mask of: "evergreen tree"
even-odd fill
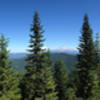
[[[82,98],[77,98],[76,93],[75,95],[75,90],[72,88],[68,88],[67,91],[67,100],[82,100]]]
[[[27,50],[31,53],[28,54],[27,60],[26,58],[27,64],[26,69],[26,73],[22,81],[20,86],[22,90],[22,94],[23,98],[21,99],[26,100],[57,100],[57,98],[55,90],[55,86],[56,86],[53,79],[52,74],[51,66],[53,66],[50,63],[48,54],[44,48],[43,50],[43,43],[44,41],[43,36],[43,32],[42,27],[40,23],[40,19],[37,12],[35,12],[34,19],[31,30],[31,32],[32,32],[34,33],[30,35],[30,43],[29,48],[31,49]]]
[[[67,99],[67,95],[65,94],[67,94],[68,82],[69,81],[68,78],[68,73],[66,68],[63,62],[61,61],[56,61],[54,67],[54,76],[56,84],[57,84],[56,89],[58,92],[58,94],[59,100],[66,100]]]
[[[95,42],[94,42],[97,53],[100,54],[100,40],[99,33],[96,33],[96,38]]]
[[[96,60],[98,64],[97,70],[96,71],[99,82],[99,86],[100,84],[100,39],[98,38],[100,38],[98,33],[96,34],[96,38],[95,42],[94,42],[97,55],[97,60]]]
[[[42,69],[41,70],[41,76],[43,83],[40,84],[42,84],[43,92],[42,96],[40,97],[44,98],[41,100],[58,100],[57,93],[55,90],[56,86],[54,80],[52,69],[52,65],[51,67],[52,63],[50,59],[50,55],[48,51],[47,53],[47,58],[45,59],[46,63]]]
[[[93,72],[92,70],[91,74],[94,80],[94,86],[92,90],[92,94],[94,95],[92,95],[87,99],[90,100],[99,100],[100,98],[100,88],[97,74],[97,71],[95,71]]]
[[[8,43],[8,39],[5,39],[4,35],[2,33],[0,40],[0,100],[20,100],[20,96],[21,97],[19,93],[20,93],[20,91],[18,87],[18,81],[16,75],[15,71],[14,73],[13,71],[13,67],[11,66],[11,62],[8,60],[9,56],[8,57],[9,50],[7,50]],[[2,98],[7,98],[5,99]]]
[[[78,61],[77,68],[76,67],[78,76],[77,89],[77,94],[78,96],[83,98],[83,100],[86,100],[93,95],[93,91],[92,93],[95,84],[94,83],[94,77],[93,77],[94,75],[90,73],[94,73],[97,67],[97,63],[96,59],[97,55],[95,49],[93,40],[92,35],[92,31],[89,24],[88,19],[88,15],[86,14],[84,18],[84,22],[82,28],[82,35],[80,39],[80,44],[78,49],[79,49]]]
[[[100,43],[99,34],[97,32],[96,37],[96,39],[94,43],[95,48],[97,57],[96,60],[98,64],[99,65],[100,63]],[[98,66],[98,67],[99,67],[99,66]]]

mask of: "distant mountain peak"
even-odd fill
[[[63,45],[61,46],[56,49],[51,49],[51,53],[52,52],[64,53],[73,54],[77,54],[79,52],[75,49],[69,48],[67,46]]]

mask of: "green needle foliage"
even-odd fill
[[[100,54],[100,38],[99,33],[96,33],[96,38],[95,42],[94,42],[97,53]]]
[[[47,53],[47,58],[45,59],[46,63],[42,69],[41,70],[41,74],[42,84],[41,82],[43,92],[42,93],[41,98],[42,96],[42,100],[58,100],[57,93],[55,90],[56,86],[54,80],[52,69],[52,62],[51,62],[49,53]]]
[[[20,92],[20,88],[19,90],[18,85],[19,81],[18,81],[16,73],[13,72],[13,66],[12,68],[11,63],[8,59],[9,57],[8,55],[9,51],[7,49],[8,43],[8,39],[5,39],[4,35],[2,34],[0,38],[0,100],[20,100],[21,95],[19,94]]]
[[[94,43],[95,44],[95,48],[97,53],[97,61],[98,65],[96,73],[97,73],[98,78],[99,82],[99,87],[100,85],[100,38],[98,32],[96,35],[96,39]]]
[[[76,91],[72,88],[68,88],[67,91],[67,100],[82,100],[82,98],[77,98],[75,92]]]
[[[96,60],[99,68],[100,60],[100,38],[98,33],[96,33],[96,40],[94,42],[95,49],[97,54],[97,57]],[[97,67],[97,69],[98,69],[98,68]]]
[[[52,69],[51,71],[52,65],[49,60],[50,60],[48,52],[47,53],[45,49],[43,49],[43,41],[44,43],[43,32],[42,27],[40,23],[40,19],[37,12],[35,12],[33,24],[32,25],[31,32],[32,32],[34,33],[30,35],[30,42],[29,49],[30,47],[29,51],[28,49],[29,53],[26,60],[27,61],[26,72],[26,73],[22,81],[20,86],[22,90],[22,94],[23,100],[57,100],[57,98],[55,90],[56,84],[55,86],[54,80],[52,74]]]
[[[54,77],[57,85],[56,89],[58,92],[58,94],[59,100],[66,100],[67,98],[67,91],[69,79],[68,77],[68,73],[66,68],[63,62],[61,61],[56,61],[54,67]]]
[[[78,76],[77,90],[77,94],[78,96],[83,98],[83,100],[86,100],[93,95],[93,92],[92,92],[94,88],[95,83],[94,82],[94,76],[96,68],[97,68],[97,62],[96,60],[97,54],[95,49],[93,40],[92,35],[92,31],[89,24],[88,19],[88,15],[86,14],[84,18],[84,22],[82,28],[82,35],[80,39],[80,44],[78,49],[79,49],[78,61],[77,68],[76,67]],[[90,73],[94,73],[92,74]]]

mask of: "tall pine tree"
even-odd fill
[[[93,98],[97,98],[93,100],[99,100],[100,96],[100,38],[98,32],[96,35],[96,39],[94,43],[95,44],[95,48],[97,53],[97,60],[98,66],[96,71],[98,84],[98,90],[97,88],[95,95],[97,95]]]
[[[52,75],[52,71],[51,68],[52,64],[50,64],[49,58],[48,54],[44,48],[43,50],[43,41],[44,43],[43,32],[42,27],[40,23],[40,19],[37,12],[35,12],[34,19],[31,30],[31,32],[34,33],[30,35],[30,43],[29,48],[31,49],[27,50],[31,53],[29,53],[27,58],[26,61],[27,59],[26,73],[21,83],[22,93],[23,98],[21,99],[26,100],[57,100],[57,98],[55,90],[56,84],[55,86],[54,80]]]
[[[84,18],[84,22],[82,28],[82,35],[80,39],[80,44],[78,50],[79,48],[78,60],[77,69],[76,67],[78,76],[77,90],[77,94],[78,96],[83,98],[83,100],[87,100],[89,97],[93,95],[93,91],[92,93],[94,86],[95,88],[94,84],[95,86],[94,78],[95,71],[97,67],[97,63],[96,59],[97,55],[95,49],[92,35],[92,31],[90,27],[88,19],[88,15],[86,14]],[[90,74],[93,73],[94,73],[94,74]]]
[[[63,62],[61,61],[56,61],[54,65],[54,76],[56,83],[57,84],[56,89],[58,92],[58,94],[59,100],[66,100],[68,96],[67,95],[68,82],[69,80],[68,76],[68,72]]]
[[[96,39],[94,43],[95,44],[95,48],[99,56],[100,54],[100,38],[99,33],[96,33]]]
[[[96,56],[97,54],[96,60],[98,64],[98,68],[99,67],[100,61],[100,39],[98,38],[100,38],[98,33],[96,33],[96,40],[94,42],[95,49],[96,51]]]
[[[10,57],[8,56],[9,50],[7,50],[8,43],[8,39],[5,39],[4,35],[2,34],[0,38],[0,100],[20,100],[21,95],[18,93],[20,93],[20,89],[18,87],[19,84],[18,83],[17,75],[13,70],[13,66],[12,68],[11,63],[8,58]]]

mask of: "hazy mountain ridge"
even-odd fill
[[[54,63],[56,60],[61,60],[65,63],[66,67],[70,70],[72,70],[77,60],[76,55],[72,54],[64,53],[51,53],[51,58]],[[25,66],[26,64],[25,60],[27,53],[11,53],[9,54],[11,61],[12,59],[13,64],[12,62],[12,65],[15,66],[16,70],[19,71],[24,71],[25,70]]]

